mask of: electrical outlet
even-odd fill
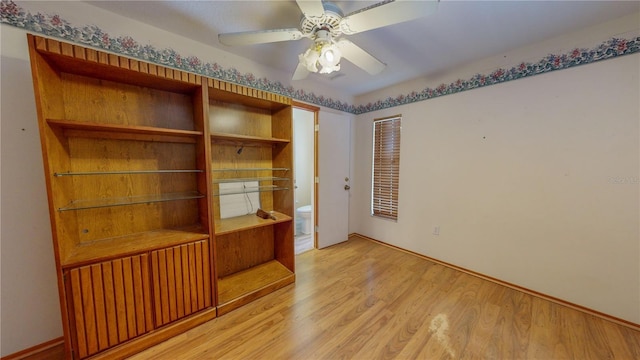
[[[435,226],[433,231],[433,235],[439,235],[440,233],[440,226]]]

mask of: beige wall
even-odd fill
[[[600,62],[358,116],[356,122],[355,182],[370,185],[372,119],[402,113],[401,166],[399,219],[397,223],[371,217],[369,208],[370,186],[356,189],[352,199],[352,218],[350,230],[407,249],[633,322],[640,323],[640,168],[640,53]],[[440,226],[440,235],[432,235],[436,226]]]

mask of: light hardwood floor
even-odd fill
[[[296,266],[297,279],[296,283],[136,355],[130,359],[634,359],[640,359],[640,332],[431,262],[368,240],[353,237],[347,242],[327,249],[309,251],[298,256]]]

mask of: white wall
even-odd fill
[[[1,192],[0,268],[1,274],[0,304],[1,334],[0,351],[3,356],[61,336],[62,332],[53,249],[47,204],[47,200],[36,111],[25,33],[15,29],[2,27],[1,84],[1,132],[0,136]]]
[[[314,112],[311,111],[294,108],[293,112],[294,124],[294,155],[295,161],[294,165],[296,182],[295,199],[296,202],[295,207],[313,204],[314,152]]]
[[[640,53],[610,60],[455,94],[400,107],[359,115],[356,120],[355,172],[358,184],[370,184],[372,119],[398,114],[402,114],[401,162],[399,196],[399,219],[397,223],[371,217],[369,207],[370,185],[356,190],[352,199],[352,218],[350,230],[413,251],[636,323],[640,323],[640,167]],[[440,226],[440,236],[432,235],[435,226]]]

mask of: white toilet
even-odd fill
[[[297,208],[297,213],[298,217],[302,219],[301,230],[303,234],[311,234],[312,232],[312,218],[311,220],[312,213],[312,209],[311,205],[305,205],[307,206],[302,206]]]

